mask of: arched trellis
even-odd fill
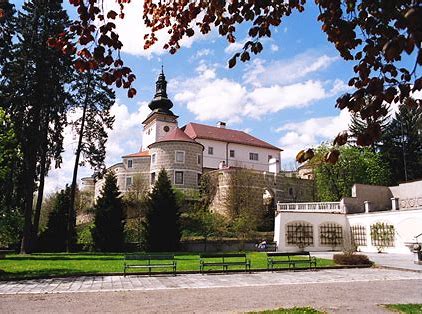
[[[292,221],[287,223],[285,227],[286,233],[286,245],[294,245],[300,248],[308,247],[314,245],[313,229],[313,225],[306,221]]]

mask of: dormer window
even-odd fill
[[[133,162],[130,158],[127,162],[127,166],[128,168],[132,168],[133,166]]]

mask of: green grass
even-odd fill
[[[422,304],[388,304],[383,306],[390,310],[401,313],[410,314],[418,314],[422,313]]]
[[[324,312],[319,311],[309,307],[296,307],[292,308],[282,308],[271,310],[267,310],[255,312],[248,312],[248,314],[298,314],[323,314]]]
[[[0,275],[0,279],[27,278],[32,278],[52,276],[64,276],[81,274],[118,273],[123,273],[123,253],[110,253],[106,254],[100,253],[77,253],[73,254],[61,253],[39,253],[41,254],[19,255],[17,254],[7,255],[5,259],[0,260],[0,269],[4,271]],[[177,262],[177,271],[199,271],[199,253],[176,253],[175,258]],[[251,252],[246,254],[251,261],[251,270],[267,269],[267,261],[266,254],[261,252]],[[332,260],[324,259],[317,259],[317,267],[322,267],[335,265]],[[237,269],[233,267],[229,269]],[[242,267],[237,268],[242,270]]]

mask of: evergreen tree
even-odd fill
[[[177,250],[180,244],[179,209],[177,203],[176,196],[174,192],[170,181],[165,170],[163,168],[159,173],[158,178],[152,190],[148,196],[146,202],[146,218],[144,224],[144,245],[147,251],[158,252],[172,252]]]
[[[75,108],[82,109],[82,116],[74,121],[73,125],[78,134],[78,144],[75,153],[75,158],[73,176],[71,187],[71,198],[68,217],[73,217],[75,212],[75,201],[77,178],[78,168],[80,164],[81,157],[93,168],[96,175],[102,175],[105,170],[105,166],[104,162],[105,156],[105,145],[107,138],[106,128],[111,129],[114,121],[114,117],[110,113],[111,106],[114,104],[115,94],[101,79],[101,70],[91,70],[77,74],[73,88],[74,95],[73,100]],[[68,220],[68,233],[72,234],[73,221]]]
[[[17,37],[8,55],[8,62],[3,64],[1,70],[2,77],[0,89],[0,104],[13,119],[15,134],[22,150],[23,165],[21,183],[24,189],[23,203],[24,225],[21,253],[30,252],[31,248],[31,237],[37,233],[43,191],[44,179],[52,160],[56,161],[56,167],[60,165],[63,140],[62,132],[66,121],[66,112],[68,105],[68,94],[66,90],[66,84],[70,82],[73,70],[70,58],[59,51],[49,47],[47,42],[49,38],[54,37],[63,32],[69,24],[68,16],[62,7],[62,1],[58,0],[48,1],[36,0],[23,3],[22,10],[17,16],[15,29]],[[33,214],[33,196],[39,178],[37,210]]]
[[[70,189],[67,185],[66,188],[57,193],[55,197],[54,203],[52,211],[48,214],[48,220],[46,230],[41,234],[40,239],[40,247],[42,250],[56,252],[62,252],[66,251],[66,247],[68,240],[68,228],[67,224],[68,218],[68,211],[70,200]],[[74,248],[76,241],[76,235],[75,228],[72,228],[73,232],[71,235],[71,243]]]
[[[405,181],[422,179],[422,107],[410,108],[408,106],[402,105],[396,115],[396,116],[388,126],[382,140],[381,150],[384,162],[388,164],[392,173],[391,179],[391,184],[398,184]]]
[[[356,113],[352,113],[351,120],[349,127],[350,132],[352,141],[355,143],[358,141],[358,137],[363,135],[370,130],[375,126],[379,126],[379,130],[380,134],[384,133],[389,123],[390,117],[388,114],[382,115],[375,119],[375,118],[369,115],[366,119],[362,119],[360,111]],[[371,143],[371,147],[374,152],[379,148],[379,141]],[[369,97],[365,97],[364,100],[366,106],[370,106],[371,102]],[[382,107],[387,112],[389,112],[389,107]]]
[[[104,186],[94,208],[94,227],[92,230],[92,236],[95,249],[105,252],[114,252],[123,250],[124,240],[124,228],[125,224],[123,211],[124,207],[117,184],[117,177],[111,172],[107,174],[106,173]]]

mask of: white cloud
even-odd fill
[[[150,33],[145,24],[142,17],[144,1],[142,0],[138,0],[125,3],[124,14],[125,14],[124,19],[117,18],[111,21],[116,24],[116,30],[123,45],[122,51],[134,55],[142,56],[150,58],[153,55],[160,55],[166,52],[163,47],[170,37],[166,29],[161,30],[156,33],[158,40],[153,46],[146,50],[144,48],[144,35]],[[194,28],[195,32],[195,35],[191,37],[184,37],[180,42],[180,46],[183,47],[190,48],[194,41],[205,38],[198,30]],[[119,6],[116,0],[105,0],[103,3],[105,12],[112,10],[119,12]]]
[[[347,130],[350,122],[350,114],[347,110],[343,110],[336,116],[332,116],[313,118],[299,122],[292,123],[288,123],[278,128],[277,131],[284,133],[279,141],[280,147],[284,150],[281,154],[282,163],[283,162],[288,164],[293,162],[298,151],[310,147],[314,147],[325,141],[332,141],[334,138],[340,131]]]
[[[261,59],[255,59],[248,67],[247,65],[245,73],[243,76],[245,83],[255,86],[261,86],[277,84],[283,85],[296,82],[300,79],[307,78],[309,79],[309,75],[325,69],[338,59],[338,57],[331,57],[327,55],[318,55],[312,51],[308,51],[288,59],[275,61],[267,63],[267,62]]]
[[[274,44],[271,44],[270,48],[272,50],[270,51],[277,52],[279,49],[278,45]]]
[[[266,87],[252,86],[246,87],[234,80],[226,78],[219,78],[217,75],[217,67],[208,65],[202,60],[196,69],[197,77],[179,80],[172,85],[176,86],[175,100],[185,104],[189,111],[195,114],[197,119],[201,121],[210,120],[225,120],[231,122],[240,122],[244,117],[257,118],[289,108],[303,108],[317,101],[336,95],[347,86],[341,80],[329,81],[308,80],[304,82],[285,85],[280,85],[276,84]]]
[[[109,166],[121,161],[121,156],[130,153],[139,151],[141,145],[140,138],[141,140],[142,122],[150,111],[146,103],[140,103],[137,111],[131,113],[126,105],[120,104],[117,101],[112,107],[111,112],[115,117],[115,122],[112,130],[107,131],[109,136],[106,146],[106,165]],[[60,169],[52,169],[46,179],[45,188],[46,194],[64,188],[65,184],[70,184],[73,172],[74,158],[74,152],[77,144],[76,137],[70,126],[67,126],[64,132],[64,146],[65,150],[63,154],[63,162]],[[93,172],[86,166],[79,168],[78,175],[79,179],[86,176],[90,176]],[[78,113],[69,115],[70,120],[79,114]]]
[[[327,97],[327,94],[322,83],[318,81],[305,81],[307,82],[283,86],[275,85],[270,87],[254,88],[249,94],[250,103],[245,106],[245,114],[254,117],[259,117],[270,113],[274,113],[284,109],[295,107],[298,108],[306,106],[313,102]]]
[[[227,47],[225,48],[224,52],[228,54],[231,54],[239,52],[242,50],[246,42],[251,40],[251,38],[249,36],[241,41],[237,41],[233,43],[229,43]]]
[[[210,49],[206,48],[198,50],[191,58],[190,56],[190,61],[191,61],[214,54],[214,51]]]

